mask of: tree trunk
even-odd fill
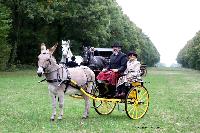
[[[12,12],[13,12],[13,29],[14,33],[15,33],[13,38],[14,40],[14,44],[12,45],[11,56],[10,54],[9,64],[11,65],[15,63],[16,63],[17,51],[18,46],[20,42],[20,28],[21,24],[20,13],[19,5],[20,3],[18,0],[18,3],[16,3],[14,8]]]

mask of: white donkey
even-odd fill
[[[62,57],[60,63],[66,64],[68,62],[65,62],[71,60],[71,58],[73,55],[70,48],[70,40],[66,41],[63,41],[62,39]]]
[[[44,75],[48,83],[48,87],[50,94],[52,98],[52,104],[53,110],[52,115],[50,119],[53,120],[55,119],[56,111],[56,96],[60,97],[59,98],[59,103],[60,113],[58,117],[58,119],[62,119],[63,113],[64,97],[64,93],[65,89],[67,94],[68,93],[73,91],[77,91],[81,92],[79,90],[74,88],[66,83],[61,82],[66,80],[71,81],[69,79],[73,80],[80,86],[84,88],[84,90],[90,93],[95,81],[95,75],[93,71],[89,68],[84,66],[80,67],[72,68],[65,68],[61,65],[57,64],[55,59],[52,54],[55,50],[57,45],[55,45],[51,48],[47,50],[45,44],[41,44],[41,53],[38,57],[38,68],[37,72],[38,76],[40,76]],[[83,94],[82,94],[85,101],[85,110],[83,114],[83,118],[87,118],[89,114],[89,110],[90,106],[89,97],[88,97]]]
[[[72,58],[73,54],[71,51],[70,46],[70,40],[66,41],[62,40],[62,57],[60,63],[61,64],[65,64],[68,62],[66,61],[71,61],[71,56]],[[78,62],[79,66],[83,60],[84,59],[80,56],[76,56],[75,58],[77,58],[75,60],[77,64]]]

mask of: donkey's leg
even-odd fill
[[[59,92],[59,102],[60,114],[59,113],[58,119],[61,120],[63,115],[63,111],[64,101],[64,93],[61,89],[61,92]]]
[[[90,104],[90,100],[88,96],[84,95],[83,96],[83,97],[85,101],[85,110],[82,118],[85,119],[89,116]],[[93,84],[89,83],[87,88],[86,91],[90,93],[91,93],[92,85]]]
[[[89,116],[90,102],[89,97],[88,97],[84,95],[83,95],[85,102],[85,110],[83,115],[82,118],[85,119]]]
[[[51,94],[53,95],[51,95],[52,99],[52,115],[50,119],[53,121],[54,121],[56,114],[56,95]]]

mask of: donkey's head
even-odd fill
[[[39,56],[38,57],[38,68],[37,73],[39,77],[41,77],[45,71],[45,69],[46,69],[53,63],[55,63],[55,60],[52,55],[54,52],[58,44],[55,44],[52,48],[48,49],[46,49],[46,47],[44,43],[42,43],[41,46],[41,52]]]
[[[66,41],[63,41],[62,39],[62,56],[64,56],[66,58],[70,57],[71,58],[72,54],[71,56],[70,44],[70,40]]]

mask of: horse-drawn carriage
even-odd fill
[[[108,83],[103,83],[107,86],[107,90],[105,89],[103,90],[108,92],[102,97],[100,94],[101,89],[98,82],[96,82],[96,87],[92,89],[92,93],[88,93],[82,89],[80,90],[86,95],[93,99],[93,105],[96,112],[101,115],[106,115],[110,114],[114,110],[116,105],[120,103],[124,103],[125,105],[125,110],[128,117],[134,119],[138,119],[144,116],[144,115],[148,109],[149,103],[149,95],[147,90],[144,86],[144,84],[142,80],[141,79],[137,79],[137,77],[133,77],[136,78],[133,80],[134,82],[124,84],[124,86],[123,86],[126,90],[126,94],[124,97],[118,98],[109,95],[109,91],[113,90],[112,89],[116,90],[116,88],[109,88],[109,87]],[[101,48],[85,47],[83,53],[83,58],[87,65],[93,70],[95,74],[95,78],[102,69],[103,67],[107,64],[102,62],[109,62],[109,58],[112,53],[112,48]],[[141,65],[141,76],[145,76],[146,72],[146,65]],[[78,98],[80,98],[80,96],[73,95],[73,97]],[[92,67],[89,65],[93,64]],[[75,87],[76,83],[74,82]],[[80,89],[79,87],[76,88]]]
[[[125,110],[128,117],[132,119],[138,119],[143,117],[146,113],[148,109],[149,105],[149,95],[147,90],[144,86],[144,82],[140,79],[139,80],[135,79],[135,81],[131,83],[128,83],[124,84],[126,88],[128,91],[125,96],[125,97],[118,98],[107,96],[109,95],[100,96],[99,94],[98,83],[96,87],[92,89],[91,93],[90,93],[86,91],[80,86],[77,85],[76,81],[70,80],[64,81],[62,82],[66,82],[71,86],[79,90],[84,94],[93,100],[93,107],[98,114],[101,115],[108,115],[112,113],[116,106],[117,105],[121,104],[119,103],[124,103],[125,105]],[[72,95],[72,97],[77,98],[81,98],[81,96],[76,96]]]
[[[42,49],[42,46],[41,49],[41,54],[37,57],[39,58],[38,65],[38,69],[37,73],[41,76],[42,73],[45,73],[46,80],[49,84],[49,89],[51,93],[52,90],[53,112],[51,118],[53,121],[55,117],[55,108],[56,108],[54,104],[56,102],[55,99],[57,94],[59,98],[63,98],[59,100],[59,107],[61,108],[61,112],[58,119],[62,119],[63,112],[64,96],[63,89],[70,87],[70,88],[74,88],[78,90],[82,93],[83,97],[85,100],[85,111],[83,117],[86,118],[88,117],[89,108],[88,110],[89,104],[88,97],[92,99],[93,101],[93,106],[96,112],[101,115],[106,115],[111,114],[117,104],[124,103],[125,105],[125,110],[128,117],[132,119],[138,119],[143,117],[147,111],[149,106],[149,95],[147,90],[144,86],[144,82],[140,79],[136,79],[132,82],[128,83],[128,82],[124,84],[125,89],[126,87],[127,92],[125,96],[125,97],[118,98],[110,96],[104,95],[103,97],[98,95],[100,91],[99,88],[98,83],[94,85],[96,77],[95,76],[87,67],[83,67],[67,69],[56,64],[55,60],[52,56],[53,51],[49,52],[51,50]],[[84,85],[80,85],[80,79],[82,80],[82,83],[86,83]],[[79,77],[78,77],[74,75],[78,74],[79,76]],[[46,73],[45,70],[49,70]],[[47,79],[50,77],[51,80]],[[82,77],[80,77],[80,75],[81,73]],[[62,78],[60,78],[61,76],[62,74]],[[52,67],[55,66],[56,68]]]

